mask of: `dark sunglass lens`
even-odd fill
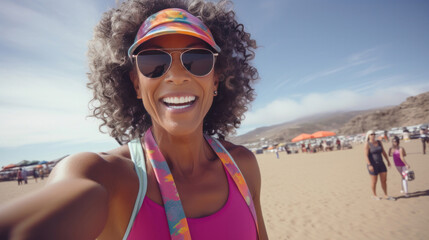
[[[170,64],[171,60],[170,55],[164,52],[156,50],[150,50],[142,52],[137,56],[137,61],[138,67],[141,73],[145,76],[149,78],[156,78],[162,76],[167,70]]]
[[[188,71],[197,76],[202,76],[206,75],[211,72],[211,71],[213,67],[213,62],[214,60],[213,53],[207,50],[201,49],[193,49],[195,50],[190,50],[182,54],[182,61],[184,66]]]

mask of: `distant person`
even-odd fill
[[[389,150],[389,156],[393,156],[394,163],[398,171],[402,178],[402,188],[401,193],[405,193],[405,197],[408,197],[408,186],[407,181],[404,174],[403,174],[406,170],[410,168],[410,166],[405,160],[406,153],[404,148],[399,145],[400,141],[399,137],[395,136],[392,140],[392,146]]]
[[[327,145],[326,140],[323,140],[322,145],[323,150],[324,152],[327,151]]]
[[[337,150],[341,150],[341,143],[340,139],[338,139],[336,140]]]
[[[287,145],[286,144],[285,150],[287,154],[291,154],[291,148]]]
[[[326,141],[327,147],[325,148],[329,151],[333,151],[333,144],[331,140],[327,140],[329,141]]]
[[[17,173],[17,177],[18,185],[21,185],[23,181],[22,168],[19,168]]]
[[[388,196],[387,191],[387,182],[386,184],[387,176],[387,170],[385,165],[383,161],[383,155],[386,160],[389,167],[391,166],[388,156],[384,150],[383,146],[381,141],[375,139],[375,132],[371,130],[366,133],[366,142],[364,147],[367,164],[367,168],[370,175],[371,181],[371,187],[373,194],[373,198],[377,200],[382,199],[376,195],[376,187],[377,179],[378,175],[379,177],[384,194],[384,198],[388,200],[395,200],[395,198]]]
[[[428,143],[429,139],[428,135],[427,130],[422,128],[421,130],[420,128],[420,138],[422,143],[423,153],[424,154],[426,154],[426,143],[427,141]]]
[[[28,178],[27,174],[28,174],[25,168],[22,169],[23,182],[26,184],[28,184],[28,183],[27,176]]]
[[[388,133],[387,131],[384,131],[383,141],[388,142],[389,142],[389,138]]]
[[[43,168],[39,168],[39,175],[42,181],[43,179],[44,181],[44,173]]]
[[[38,178],[39,176],[38,171],[35,167],[33,170],[33,176],[35,180],[36,184],[38,182]]]

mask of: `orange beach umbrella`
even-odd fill
[[[3,170],[4,170],[16,167],[18,166],[15,164],[10,164],[5,166],[4,165]]]
[[[320,138],[324,137],[335,136],[336,134],[336,133],[328,131],[318,131],[312,134],[313,138]]]
[[[303,133],[301,134],[296,137],[292,139],[292,142],[297,142],[308,139],[313,138],[313,136],[309,134]]]

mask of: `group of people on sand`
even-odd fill
[[[389,149],[387,154],[385,150],[381,141],[376,139],[375,131],[371,130],[366,133],[365,154],[367,164],[367,168],[371,179],[371,187],[373,195],[372,197],[376,200],[383,199],[376,195],[376,186],[378,179],[380,180],[383,192],[384,192],[384,199],[391,200],[396,200],[395,198],[388,195],[387,190],[387,169],[382,157],[386,160],[388,167],[391,167],[391,163],[388,157],[393,157],[393,161],[402,179],[402,188],[401,193],[403,193],[405,197],[409,197],[408,187],[407,172],[410,168],[410,165],[405,161],[406,152],[404,148],[400,146],[400,140],[398,136],[393,137],[392,141],[392,145]]]
[[[301,146],[301,152],[304,153],[304,152],[309,153],[323,152],[332,151],[335,149],[337,150],[341,150],[342,148],[342,144],[341,140],[337,138],[333,143],[331,140],[322,140],[316,143],[302,143]]]
[[[17,172],[16,171],[16,176],[18,184],[18,185],[27,184],[28,184],[28,175],[29,175],[28,171],[24,168],[19,168]],[[35,168],[29,173],[31,173],[36,183],[38,182],[38,178],[40,177],[43,181],[44,177],[44,172],[42,168]]]

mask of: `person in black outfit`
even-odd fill
[[[387,182],[386,184],[387,176],[387,170],[385,165],[383,161],[383,155],[386,160],[389,168],[391,165],[388,156],[385,151],[381,142],[382,141],[376,140],[375,131],[369,130],[366,135],[365,153],[367,164],[367,168],[370,175],[371,181],[371,186],[373,194],[373,198],[377,200],[382,199],[376,195],[376,189],[377,177],[379,176],[381,184],[384,194],[384,198],[388,200],[396,200],[392,197],[388,196],[387,191]]]
[[[423,128],[421,129],[420,130],[420,138],[422,142],[423,152],[423,154],[426,154],[426,142],[429,142],[429,139],[427,134],[427,130]]]

